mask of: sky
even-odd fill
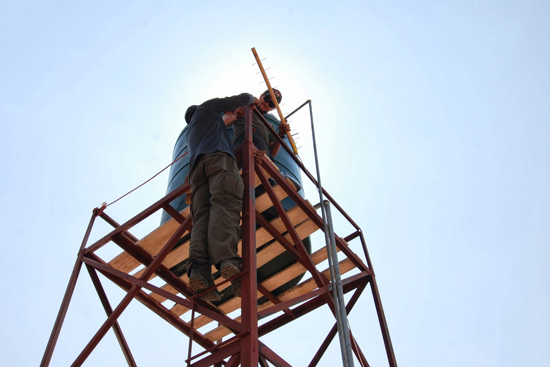
[[[35,366],[40,363],[93,208],[112,201],[148,179],[171,162],[173,145],[183,126],[186,107],[214,98],[249,92],[258,96],[264,89],[250,49],[255,46],[276,88],[281,89],[285,114],[311,98],[322,184],[362,229],[371,255],[398,365],[403,366],[547,366],[549,341],[550,277],[547,264],[550,259],[550,123],[550,22],[550,1],[281,1],[267,3],[243,1],[30,1],[0,2],[0,118],[2,143],[0,147],[3,254],[0,258],[4,291],[0,303],[0,363],[5,366]],[[139,366],[185,363],[188,339],[135,301],[119,320]],[[82,270],[51,365],[69,366],[106,318],[86,271]],[[267,344],[294,366],[307,365],[334,322],[329,312],[319,311],[292,324],[284,333],[264,339]],[[350,315],[350,325],[371,366],[388,366],[369,291],[365,293]],[[122,223],[164,195],[168,179],[166,172],[106,211]],[[314,173],[309,115],[304,109],[290,119],[304,163]],[[126,365],[111,331],[86,361],[85,366]],[[320,366],[341,365],[339,347],[334,341]],[[134,231],[142,237],[158,226],[158,215]],[[113,305],[123,296],[119,289],[105,284]],[[97,239],[109,229],[98,223],[91,237]],[[319,202],[315,190],[306,186],[306,195],[313,204]],[[346,223],[336,217],[335,233],[346,233]]]

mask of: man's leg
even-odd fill
[[[240,272],[240,259],[237,251],[240,234],[240,215],[244,190],[244,185],[238,172],[235,160],[227,154],[219,153],[215,162],[208,166],[206,173],[208,177],[210,190],[210,214],[208,230],[208,249],[211,261],[221,270],[223,278],[230,278]],[[240,286],[238,291],[235,286],[240,279],[233,283],[234,293],[240,296]]]
[[[210,196],[207,179],[204,172],[205,164],[205,157],[203,157],[196,165],[191,173],[189,179],[192,192],[190,210],[193,222],[193,227],[191,235],[190,244],[189,257],[188,264],[194,261],[204,262],[209,260],[208,249],[208,226],[210,211]]]
[[[211,263],[209,259],[208,246],[208,225],[210,213],[210,195],[208,186],[208,182],[204,173],[205,165],[207,162],[204,156],[194,168],[190,175],[190,183],[192,191],[191,204],[191,213],[193,221],[193,228],[191,234],[187,271],[191,288],[198,293],[214,285],[211,274]],[[216,290],[214,290],[202,296],[202,300],[215,301],[221,300]]]

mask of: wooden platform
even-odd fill
[[[142,249],[153,259],[179,226],[179,222],[172,218],[136,243]],[[287,250],[262,226],[259,226],[256,231],[256,246],[261,249],[257,254],[257,263],[258,269]],[[264,293],[258,291],[257,298],[265,297],[265,291],[271,292],[292,280],[308,272],[301,263],[297,262],[260,283]],[[300,239],[305,239],[320,228],[300,206],[295,206],[286,212],[288,217]],[[277,303],[284,302],[305,294],[319,288],[314,279],[306,276],[303,281],[290,289],[258,306],[258,311],[265,310]],[[108,266],[137,278],[141,276],[144,270],[144,264],[124,250],[119,255],[108,261]],[[192,321],[196,333],[212,341],[217,341],[231,333],[227,326],[209,326],[213,320],[205,315],[199,315]],[[162,265],[169,269],[180,264],[185,264],[189,254],[189,234],[182,236],[184,240],[163,260]],[[167,297],[154,292],[148,292],[151,298],[160,304],[171,316],[179,318],[187,312],[189,308],[177,303],[171,307],[166,306]],[[234,296],[222,303],[211,306],[223,316],[241,309],[241,299]],[[265,192],[256,198],[255,205],[257,212],[261,213],[273,207],[273,203],[268,194]],[[276,217],[268,222],[289,242],[294,242],[280,217]],[[327,259],[327,250],[322,247],[309,256],[315,267]],[[212,266],[212,272],[219,291],[229,287],[230,283],[221,278],[216,269]],[[174,295],[182,296],[175,285],[168,281],[159,288]],[[340,272],[344,274],[356,267],[351,260],[347,259],[340,263]],[[280,185],[274,185],[273,189],[279,201],[286,199],[288,195]],[[328,283],[330,279],[329,269],[320,269],[320,273]],[[188,287],[188,276],[184,273],[178,277]],[[189,206],[180,213],[184,219],[189,216]],[[256,176],[256,187],[260,186],[260,179]],[[312,211],[316,211],[309,202],[305,201]],[[291,186],[296,189],[292,181],[287,179]],[[190,322],[181,320],[191,328]],[[156,272],[148,278],[157,277]],[[234,321],[239,321],[241,316],[237,316]],[[239,242],[239,253],[241,253],[241,242]],[[148,307],[148,302],[141,300]]]

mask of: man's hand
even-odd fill
[[[222,118],[224,122],[225,126],[231,126],[238,118],[236,114],[236,112],[230,111],[229,111],[225,113]]]
[[[286,123],[281,123],[279,126],[279,130],[278,135],[282,138],[284,138],[290,131],[290,126]]]
[[[242,107],[238,108],[235,112],[237,118],[240,119],[244,118],[245,116],[245,107]]]

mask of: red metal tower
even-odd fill
[[[261,342],[259,338],[326,304],[336,316],[339,308],[349,313],[366,287],[370,285],[390,367],[397,366],[372,266],[361,229],[326,191],[322,190],[330,205],[334,206],[353,227],[352,233],[342,237],[334,234],[334,243],[344,260],[331,262],[331,251],[329,246],[309,254],[301,241],[317,230],[332,231],[310,203],[299,195],[293,183],[281,175],[276,166],[252,144],[252,113],[263,119],[257,111],[247,107],[245,141],[241,151],[245,192],[242,216],[242,240],[238,247],[242,250],[243,270],[239,275],[242,279],[242,298],[235,297],[217,305],[201,300],[190,290],[187,275],[176,276],[170,269],[188,258],[189,242],[187,235],[193,228],[188,208],[179,213],[168,204],[189,190],[188,184],[184,184],[123,224],[119,224],[101,209],[94,209],[41,364],[44,367],[49,365],[82,265],[86,266],[108,317],[72,365],[80,367],[110,328],[114,331],[129,366],[137,366],[117,321],[130,302],[135,298],[177,329],[189,337],[188,366],[290,366],[281,354]],[[297,262],[258,284],[256,269],[285,251],[290,252]],[[173,218],[139,240],[128,231],[128,230],[162,208]],[[113,311],[99,279],[97,271],[128,293]],[[86,246],[94,223],[99,216],[115,228],[90,246]],[[108,262],[95,254],[100,247],[116,244],[124,251]],[[337,332],[335,324],[308,365],[316,366]],[[352,332],[347,330],[351,348],[361,366],[370,366]],[[353,273],[337,283],[330,275],[330,269],[319,271],[319,264],[328,259],[333,268],[338,267],[340,274]],[[300,283],[280,294],[272,293],[280,286],[304,273],[309,274]],[[337,287],[345,293],[353,292],[346,306],[332,293]],[[360,239],[365,261],[350,248],[349,241]],[[272,206],[279,216],[269,222],[261,213]],[[316,180],[296,157],[291,154],[308,179],[317,184]],[[296,203],[295,207],[287,211],[280,202],[288,196]],[[228,280],[216,278],[216,287],[221,290],[229,285]],[[219,326],[205,333],[200,329],[215,320]],[[160,277],[164,282],[162,286],[156,286],[148,282],[154,277]],[[204,350],[193,356],[191,352],[193,343],[200,345]],[[241,309],[240,316],[233,319],[227,316],[230,312]],[[180,316],[186,312],[192,312],[191,320],[187,323]],[[255,187],[263,186],[265,192],[255,198]],[[169,309],[162,303],[169,299],[176,304]],[[267,301],[258,305],[258,299],[264,297]],[[143,264],[144,268],[134,273],[135,268]],[[282,140],[282,148],[289,150]],[[271,316],[268,321],[262,322],[267,316]],[[268,181],[270,177],[276,184]]]

